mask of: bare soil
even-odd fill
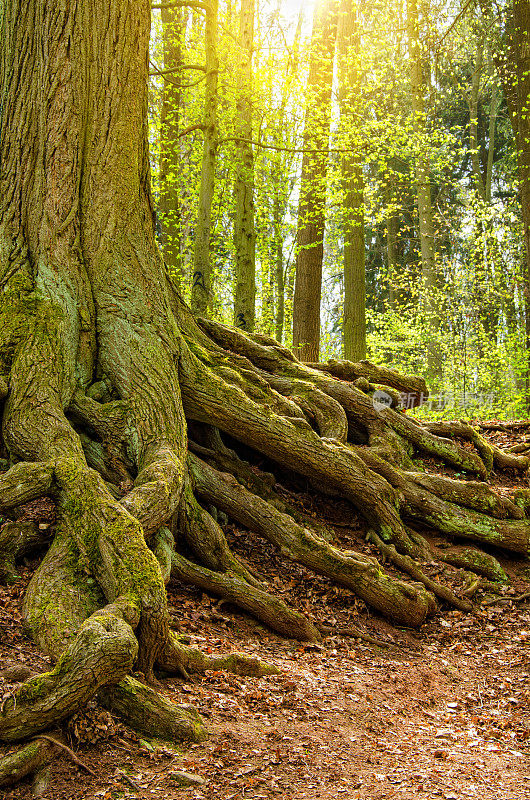
[[[226,531],[234,549],[265,576],[277,594],[340,633],[354,626],[392,646],[377,647],[346,635],[331,635],[320,644],[304,645],[275,636],[251,618],[209,596],[172,581],[168,590],[176,627],[190,642],[212,653],[242,650],[277,664],[282,674],[259,679],[238,677],[225,672],[210,672],[190,684],[174,679],[162,680],[166,693],[177,702],[195,705],[210,725],[212,735],[205,743],[186,747],[140,739],[94,704],[69,723],[65,731],[73,751],[95,773],[95,777],[76,766],[66,754],[54,762],[47,796],[56,800],[79,798],[207,798],[211,800],[334,798],[381,800],[386,798],[515,800],[530,797],[530,599],[517,599],[530,589],[530,562],[499,556],[512,581],[500,597],[478,591],[476,613],[466,614],[445,608],[418,631],[396,629],[372,613],[352,593],[283,560],[266,541],[230,526]],[[23,634],[19,603],[38,560],[22,565],[17,583],[0,589],[0,669],[15,662],[42,671],[50,664]],[[346,503],[316,501],[310,493],[282,487],[303,508],[332,522],[339,540],[370,553],[361,523]],[[527,432],[517,429],[487,433],[501,447],[515,443]],[[528,485],[528,478],[504,473],[492,477],[495,486]],[[5,800],[25,800],[31,797],[30,782],[3,792]],[[35,518],[53,522],[53,509],[44,502],[27,510]],[[177,783],[182,769],[203,778],[204,784],[183,788]],[[447,566],[442,577],[457,586],[462,574]],[[6,696],[15,686],[2,681],[0,695]],[[424,459],[425,468],[439,471],[438,466]]]

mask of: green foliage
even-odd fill
[[[526,413],[527,357],[525,335],[525,258],[517,180],[517,159],[509,117],[497,70],[502,54],[502,22],[484,18],[473,4],[460,15],[461,5],[442,0],[430,0],[420,5],[419,32],[423,77],[424,111],[420,126],[413,113],[405,5],[383,0],[375,4],[356,2],[360,23],[360,47],[347,56],[356,87],[348,96],[350,113],[339,115],[338,83],[334,94],[327,210],[322,315],[321,358],[341,357],[343,350],[343,257],[345,233],[353,215],[363,212],[365,224],[368,358],[422,375],[428,373],[427,340],[440,352],[444,367],[433,388],[439,400],[418,412],[436,417],[517,416]],[[253,61],[253,118],[257,299],[257,331],[281,337],[290,346],[298,198],[309,45],[311,8],[300,2],[304,18],[282,0],[266,0],[258,8]],[[233,186],[237,151],[234,134],[237,109],[238,5],[225,0],[219,6],[219,141],[210,243],[214,288],[211,315],[226,323],[232,322],[234,245],[233,240]],[[166,175],[180,199],[178,237],[181,256],[182,292],[189,299],[192,276],[192,254],[199,192],[203,134],[197,127],[179,139],[179,160]],[[416,165],[419,157],[427,164],[433,209],[436,286],[426,289],[422,277],[417,204]],[[205,75],[196,69],[182,69],[174,78],[180,85],[179,131],[191,130],[201,120]],[[178,38],[183,65],[204,64],[204,20],[199,10],[181,9]],[[153,74],[150,111],[154,194],[159,197],[160,117],[164,76]],[[363,209],[346,208],[343,152],[350,150],[361,159],[364,188]],[[163,31],[158,11],[153,14],[152,62],[164,69]],[[281,297],[285,308],[283,325],[279,313]],[[434,335],[428,314],[437,319]]]

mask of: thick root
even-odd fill
[[[423,487],[443,500],[485,513],[497,519],[523,519],[524,511],[509,498],[499,494],[484,483],[472,481],[457,481],[441,476],[415,472],[404,472],[404,477]]]
[[[259,588],[260,583],[244,564],[234,556],[229,547],[222,529],[209,513],[199,505],[188,482],[184,492],[182,505],[178,518],[178,529],[195,556],[199,560],[209,569],[215,572],[231,573],[252,585]]]
[[[423,452],[436,457],[454,467],[477,474],[484,479],[488,477],[488,470],[483,461],[477,453],[468,450],[451,440],[436,436],[405,415],[388,408],[384,408],[379,413],[400,436],[411,443],[414,447]]]
[[[3,758],[0,762],[0,787],[12,785],[26,778],[40,773],[55,757],[59,749],[48,740],[37,739]],[[34,796],[40,796],[34,792]]]
[[[497,560],[491,555],[482,551],[471,548],[462,548],[456,548],[444,549],[437,552],[436,557],[440,560],[457,567],[476,573],[485,577],[492,581],[506,582],[508,579],[505,572]]]
[[[164,650],[159,659],[159,666],[165,671],[172,674],[185,674],[202,673],[208,670],[225,670],[241,676],[261,677],[265,675],[279,674],[280,670],[273,665],[262,661],[258,658],[235,652],[225,656],[209,656],[196,648],[188,646],[179,641],[175,634],[171,633]]]
[[[4,512],[47,494],[51,491],[54,483],[54,472],[53,465],[45,462],[41,463],[34,463],[20,462],[12,467],[5,473],[0,475],[0,512]]]
[[[358,448],[358,454],[372,470],[381,474],[400,494],[400,510],[404,519],[416,520],[446,534],[468,538],[526,555],[530,555],[530,527],[525,519],[496,519],[486,513],[481,513],[464,507],[458,504],[442,500],[414,480],[407,479],[407,474],[390,465],[369,449]],[[442,493],[448,494],[450,484],[454,484],[454,492],[466,495],[466,483],[454,481],[448,484],[442,479],[439,485],[444,487]],[[497,509],[503,504],[499,501]],[[399,543],[395,542],[399,550]]]
[[[382,541],[372,530],[369,535],[370,540],[377,546],[380,552],[402,571],[408,574],[416,581],[422,584],[435,596],[447,602],[451,605],[463,611],[472,611],[472,604],[466,600],[458,597],[450,590],[438,582],[431,579],[422,571],[418,563],[408,556],[398,553],[395,547]]]
[[[99,692],[98,697],[103,706],[116,715],[137,732],[170,742],[187,740],[197,742],[206,739],[207,732],[200,716],[196,710],[191,707],[180,707],[161,694],[130,676],[129,676],[114,686],[107,686]]]
[[[38,524],[31,520],[23,520],[15,522],[9,522],[0,527],[0,582],[15,580],[17,576],[15,562],[21,557],[50,542],[51,537],[48,525],[42,531]]]
[[[277,510],[264,500],[250,493],[232,477],[217,471],[190,455],[189,459],[199,495],[223,510],[232,518],[263,536],[277,546],[286,557],[299,562],[349,588],[370,605],[401,624],[415,626],[423,622],[432,604],[423,591],[402,582],[393,580],[383,573],[377,561],[353,552],[342,552],[319,537],[312,531],[299,525],[290,517]]]
[[[474,427],[464,422],[434,422],[432,423],[425,423],[423,427],[437,436],[455,436],[473,442],[482,459],[490,472],[494,465],[501,469],[527,470],[530,465],[530,459],[526,456],[516,455],[503,450],[486,441]]]
[[[373,384],[378,384],[392,388],[407,395],[412,405],[419,405],[428,399],[429,393],[424,379],[418,376],[406,375],[387,367],[378,366],[366,360],[360,362],[340,361],[332,359],[324,363],[309,363],[305,366],[327,373],[344,381],[353,382],[359,379],[363,378]]]
[[[176,578],[211,592],[249,612],[281,635],[303,641],[317,641],[321,638],[318,630],[307,618],[289,607],[278,598],[260,589],[250,585],[238,577],[214,572],[189,561],[176,552],[173,557],[173,566],[172,575]]]
[[[130,626],[124,620],[102,610],[84,622],[79,632],[64,652],[53,670],[29,679],[5,702],[0,712],[0,740],[7,742],[23,740],[57,724],[74,713],[91,699],[103,685],[120,681],[131,670],[138,651],[137,641]]]

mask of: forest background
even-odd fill
[[[151,161],[160,240],[166,261],[195,312],[277,338],[309,362],[332,358],[367,359],[427,377],[432,397],[419,413],[432,417],[517,417],[528,413],[529,298],[521,194],[523,156],[509,95],[519,81],[514,56],[514,14],[510,4],[401,0],[321,0],[317,4],[292,0],[169,2],[153,5],[150,110]]]

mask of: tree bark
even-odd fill
[[[509,50],[510,60],[508,65],[510,86],[506,94],[517,148],[517,158],[520,196],[523,222],[523,231],[526,258],[525,263],[524,290],[527,367],[527,403],[530,408],[530,117],[529,113],[530,99],[530,52],[528,46],[528,38],[530,34],[530,3],[526,0],[513,0],[513,29],[509,30]]]
[[[440,326],[440,317],[438,309],[438,287],[436,263],[435,236],[431,194],[429,166],[422,151],[425,127],[424,85],[421,48],[419,34],[419,21],[417,0],[408,0],[407,9],[407,24],[409,47],[411,94],[414,130],[417,137],[416,175],[419,230],[423,284],[423,309],[425,320],[428,377],[438,384],[442,377],[441,353],[437,339]]]
[[[360,62],[360,35],[357,9],[352,0],[341,0],[337,37],[337,55],[339,62],[339,101],[342,130],[344,134],[344,145],[349,151],[342,157],[341,174],[345,201],[344,244],[344,295],[343,352],[345,360],[358,361],[366,358],[366,297],[364,211],[364,187],[363,160],[361,154],[361,144],[358,134],[361,116],[362,90],[359,72]]]
[[[320,0],[315,7],[307,89],[302,168],[298,214],[296,272],[293,311],[293,348],[297,356],[306,361],[318,361],[320,340],[320,311],[325,220],[326,185],[331,109],[330,105],[333,76],[333,55],[336,36],[337,18],[337,0]]]
[[[212,207],[215,188],[215,176],[218,141],[218,122],[217,117],[218,95],[218,76],[219,64],[217,51],[218,19],[218,0],[210,0],[206,5],[205,20],[206,79],[204,101],[203,132],[204,137],[198,212],[195,234],[193,257],[193,274],[191,296],[191,309],[200,314],[207,314],[210,308],[212,299],[212,273],[210,244]]]
[[[499,91],[496,77],[494,73],[493,64],[490,52],[488,50],[488,69],[492,84],[489,117],[488,138],[487,164],[485,194],[486,196],[486,201],[489,205],[491,201],[495,145],[496,123],[499,108]]]
[[[399,265],[397,244],[399,232],[399,217],[394,207],[396,202],[395,195],[395,180],[391,173],[385,180],[385,199],[387,206],[386,231],[386,247],[388,278],[389,304],[393,309],[396,304],[396,290],[395,283]]]
[[[182,275],[181,252],[181,223],[179,182],[177,178],[179,159],[179,127],[181,96],[181,74],[180,69],[182,65],[181,40],[182,32],[182,8],[162,5],[161,14],[163,33],[164,70],[170,72],[162,77],[163,84],[160,129],[160,157],[159,178],[160,190],[159,213],[162,230],[162,247],[165,262],[179,287]]]
[[[253,331],[255,322],[255,244],[256,240],[254,222],[254,161],[252,145],[252,62],[254,43],[254,25],[255,7],[254,0],[241,0],[239,34],[240,61],[238,66],[236,122],[235,131],[236,139],[234,197],[235,213],[234,226],[235,274],[234,309],[234,324],[244,330]]]

